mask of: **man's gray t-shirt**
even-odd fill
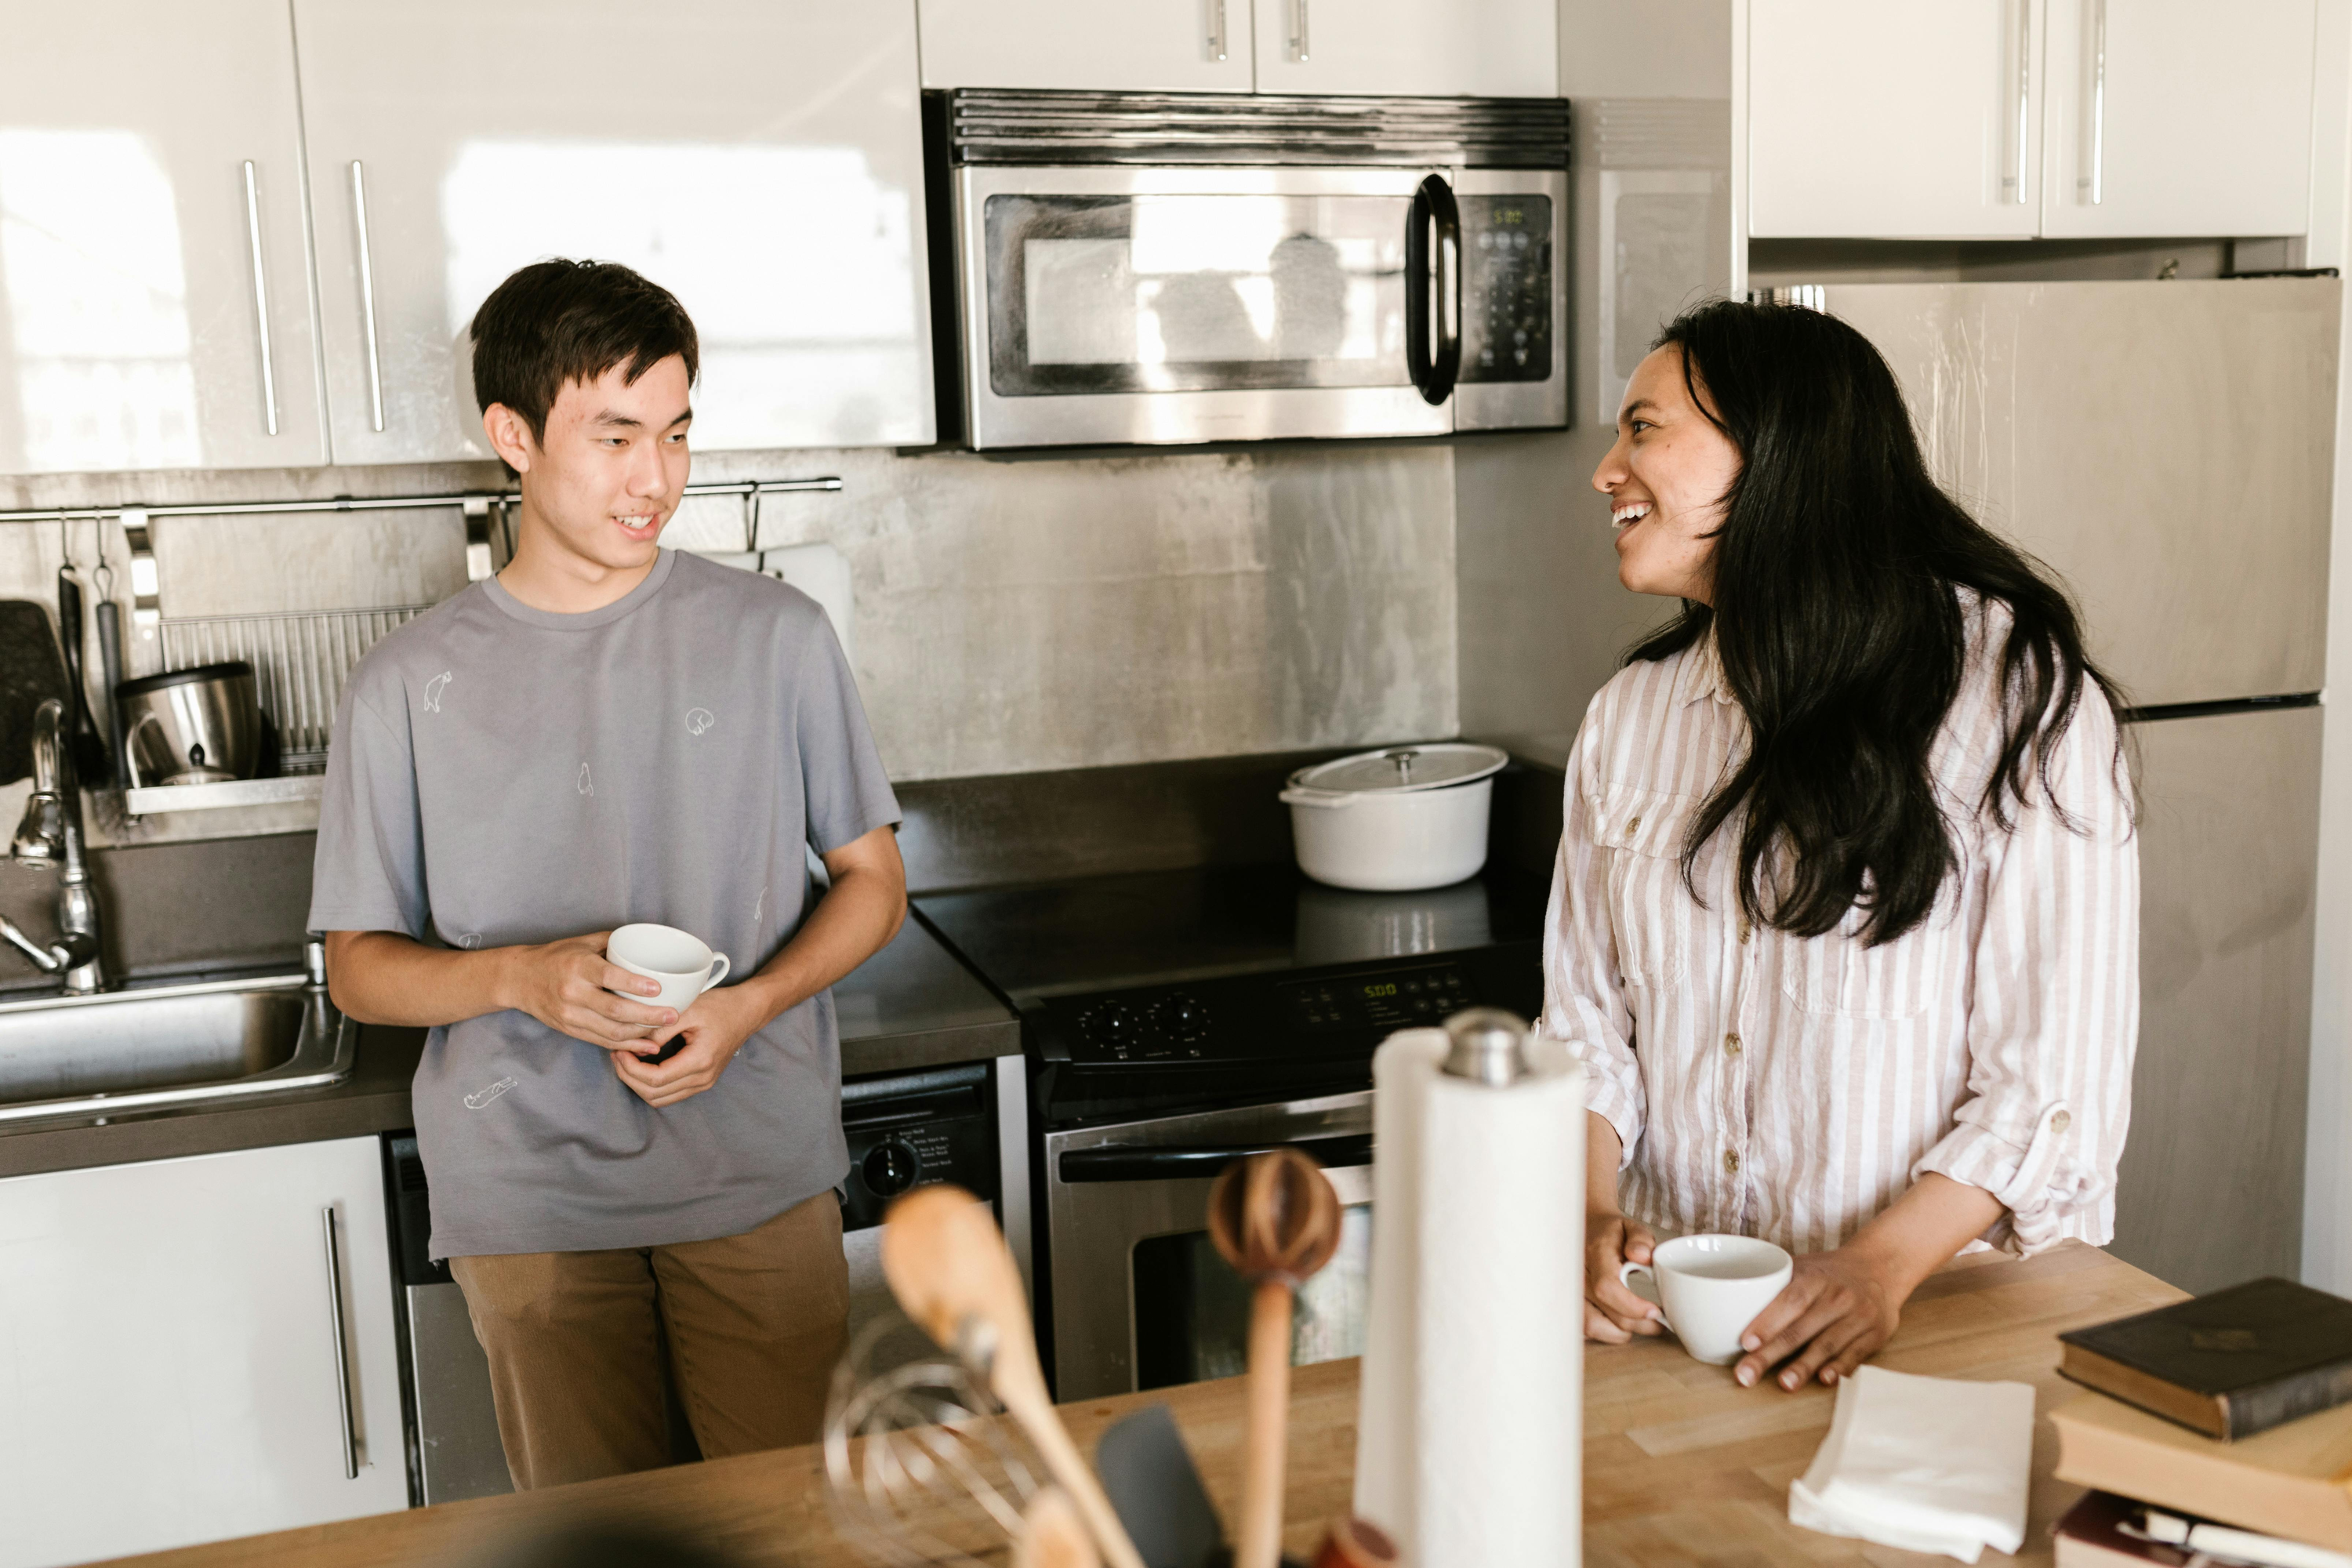
[[[344,694],[331,753],[316,857],[310,929],[394,931],[464,949],[542,942],[646,921],[683,928],[728,955],[737,978],[765,964],[798,928],[812,894],[804,843],[826,854],[899,817],[839,642],[814,600],[773,579],[664,550],[645,582],[609,606],[575,616],[533,610],[486,580],[385,637],[359,664]],[[432,1194],[433,1257],[649,1247],[740,1234],[836,1184],[846,1171],[835,1015],[827,991],[789,1010],[747,1040],[710,1090],[656,1110],[620,1080],[605,1049],[565,1036],[515,1010],[432,1029],[414,1082],[414,1118]]]

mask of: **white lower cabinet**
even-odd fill
[[[38,1568],[397,1510],[408,1501],[379,1142],[372,1136],[0,1180],[0,1568]]]

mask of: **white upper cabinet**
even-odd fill
[[[1252,88],[1251,0],[919,0],[922,79],[924,87],[1148,91],[1249,91]]]
[[[367,1137],[0,1180],[0,1568],[40,1568],[404,1509],[408,1494],[380,1142]]]
[[[327,457],[304,229],[299,105],[285,0],[212,0],[202,5],[163,5],[150,0],[79,0],[65,5],[8,2],[0,5],[6,89],[0,95],[0,473],[318,465]]]
[[[2051,0],[2047,26],[2048,110],[2042,234],[2050,237],[2298,236],[2308,231],[2315,0]]]
[[[1748,232],[1756,237],[2031,238],[2040,227],[2041,0],[1750,0],[1748,68]]]
[[[1558,10],[1556,0],[1254,0],[1256,90],[1263,93],[1437,95],[1549,97],[1558,93]]]
[[[517,267],[551,256],[621,260],[675,291],[697,323],[701,356],[693,442],[700,449],[925,444],[934,437],[922,227],[922,176],[914,5],[711,0],[652,12],[625,0],[294,0],[335,462],[359,464],[489,457],[471,393],[468,324],[481,300]]]

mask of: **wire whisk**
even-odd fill
[[[1045,1484],[1043,1463],[980,1380],[898,1315],[889,1312],[860,1331],[833,1377],[824,1435],[829,1506],[840,1532],[874,1561],[896,1568],[929,1564],[985,1568],[1008,1544],[1022,1540],[1024,1508]]]

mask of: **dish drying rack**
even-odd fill
[[[413,605],[321,611],[186,617],[164,616],[152,539],[155,520],[164,518],[454,508],[466,522],[467,582],[483,581],[513,552],[515,491],[478,491],[417,496],[344,497],[306,500],[74,507],[0,511],[0,523],[119,522],[129,551],[133,627],[159,638],[164,671],[236,659],[253,666],[259,705],[278,733],[279,777],[194,785],[157,785],[123,791],[125,816],[283,805],[319,800],[336,710],[348,675],[378,639],[433,606]],[[792,479],[724,481],[687,485],[684,499],[738,496],[744,506],[745,550],[754,548],[758,500],[765,495],[840,491],[838,476]]]

